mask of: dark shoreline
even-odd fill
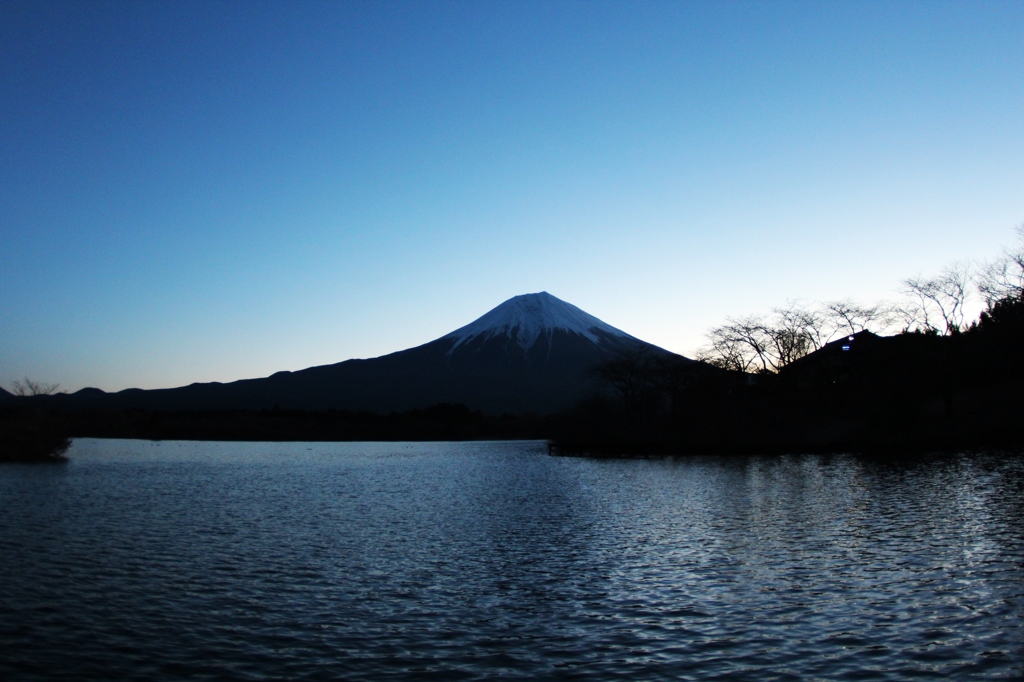
[[[252,410],[192,411],[172,412],[141,410],[41,410],[16,407],[0,410],[0,461],[48,461],[47,448],[59,447],[69,438],[108,438],[113,439],[260,442],[447,441],[546,439],[549,431],[545,418],[533,416],[489,416],[461,405],[440,404],[423,409],[385,414],[352,411]]]
[[[164,410],[100,403],[66,395],[0,396],[0,460],[48,458],[74,437],[231,441],[453,441],[538,439],[550,441],[552,452],[600,457],[704,454],[863,453],[958,452],[981,449],[1024,447],[1024,298],[1013,298],[994,306],[969,330],[947,336],[930,333],[904,333],[884,338],[865,331],[828,344],[773,373],[753,374],[729,370],[675,356],[661,357],[640,351],[597,366],[591,371],[606,384],[573,408],[554,413],[489,414],[462,404],[443,403],[401,412],[380,413],[367,410],[229,409]]]
[[[821,413],[808,415],[793,410],[792,399],[782,401],[780,393],[772,390],[742,404],[733,394],[722,402],[710,401],[684,417],[666,415],[649,423],[630,427],[619,413],[606,415],[595,428],[595,416],[583,410],[553,415],[489,416],[461,405],[439,405],[420,410],[383,415],[366,412],[266,410],[167,412],[123,410],[48,412],[15,408],[0,411],[0,462],[59,462],[73,438],[247,442],[299,442],[544,440],[551,455],[599,458],[641,458],[671,456],[833,454],[852,453],[885,457],[1000,449],[1013,451],[1024,448],[1024,420],[1017,418],[1021,404],[1015,392],[991,391],[984,400],[965,400],[963,395],[939,405],[927,402],[894,424],[845,410],[845,419],[836,418],[835,407],[817,397]]]
[[[0,414],[0,463],[63,463],[67,461],[65,454],[71,444],[71,440],[64,429],[49,415],[34,411],[16,411],[6,410]]]

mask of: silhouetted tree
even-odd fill
[[[721,369],[743,372],[757,371],[756,363],[764,349],[759,337],[753,334],[756,327],[752,320],[737,320],[729,318],[726,325],[713,328],[706,333],[710,345],[698,349],[694,355],[697,360]]]
[[[5,414],[0,421],[0,461],[31,462],[52,462],[63,461],[63,455],[72,442],[66,437],[60,420],[48,415],[37,404],[32,407],[22,406]],[[58,385],[35,381],[26,377],[22,380],[12,382],[14,394],[21,397],[30,397],[50,395],[57,391]]]
[[[60,385],[35,381],[27,377],[22,380],[16,380],[12,382],[13,394],[22,397],[28,397],[44,395],[51,395],[55,393]]]
[[[710,330],[707,334],[709,346],[698,351],[697,358],[719,368],[744,372],[755,372],[766,373],[772,371],[769,356],[771,341],[766,333],[767,325],[764,317],[753,315],[740,318],[727,318],[725,324]]]
[[[789,302],[786,307],[773,309],[771,324],[766,331],[772,343],[774,366],[776,371],[821,347],[828,339],[828,335],[825,331],[825,319],[820,313],[798,302]]]
[[[790,302],[786,307],[775,308],[770,316],[753,315],[741,318],[727,318],[727,324],[712,329],[708,333],[709,346],[698,350],[697,358],[719,368],[743,372],[774,373],[820,347],[828,340],[825,331],[825,319],[819,312],[798,302]]]
[[[1015,247],[1009,248],[1004,247],[1002,255],[998,258],[983,265],[977,277],[976,286],[986,303],[986,307],[991,309],[997,302],[1008,299],[1018,299],[1024,296],[1024,223],[1016,227],[1018,238],[1018,243]]]
[[[826,302],[821,305],[821,314],[824,320],[825,327],[829,332],[826,343],[837,336],[857,333],[863,331],[871,331],[878,333],[887,329],[894,323],[894,315],[891,304],[879,303],[870,307],[863,306],[850,299],[839,300]]]
[[[904,280],[902,290],[907,297],[898,307],[897,311],[904,324],[904,331],[928,331],[947,335],[959,333],[964,327],[964,307],[970,295],[970,285],[972,278],[969,266],[963,263],[956,262],[949,265],[935,278],[926,278],[918,276]]]
[[[656,407],[658,400],[659,377],[663,366],[649,349],[642,348],[636,351],[620,353],[617,357],[596,366],[594,370],[596,376],[614,389],[621,399],[628,418],[635,423],[643,421]]]

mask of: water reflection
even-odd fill
[[[77,442],[65,467],[6,467],[0,476],[0,674],[44,679],[100,673],[106,677],[400,678],[669,677],[908,677],[930,674],[1021,676],[1024,469],[1018,456],[990,454],[882,462],[853,456],[713,458],[619,461],[549,458],[538,443],[414,444],[254,444]]]

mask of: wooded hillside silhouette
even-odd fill
[[[698,353],[699,364],[652,362],[640,355],[620,357],[595,369],[608,385],[607,399],[580,406],[555,440],[563,451],[613,454],[658,452],[795,451],[940,449],[1024,444],[1024,399],[1019,388],[1024,382],[1024,226],[1017,228],[1018,244],[992,261],[973,267],[955,262],[933,277],[914,277],[903,280],[901,300],[864,306],[848,300],[812,305],[794,301],[765,315],[734,316],[708,332],[708,345]],[[965,308],[974,295],[985,301],[978,320],[965,325]]]

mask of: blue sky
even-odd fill
[[[25,375],[70,389],[177,386],[195,381],[226,381],[395,351],[432,340],[472,320],[513,295],[545,290],[636,336],[686,355],[702,344],[704,331],[727,316],[764,311],[789,299],[890,298],[903,277],[937,272],[949,260],[993,257],[1024,216],[1024,3],[636,2],[8,2],[0,10],[0,384]]]

